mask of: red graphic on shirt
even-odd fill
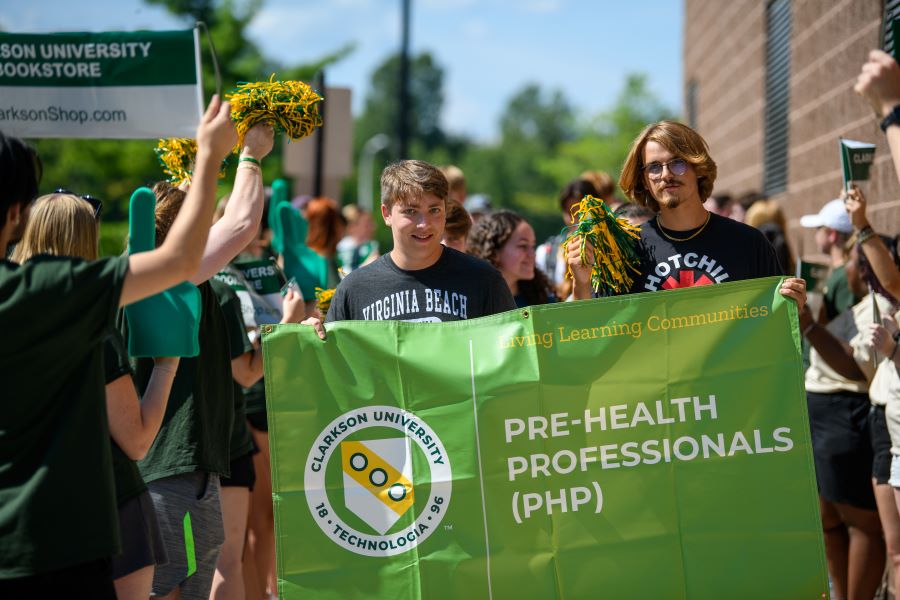
[[[714,282],[705,274],[701,273],[701,276],[695,280],[695,275],[696,271],[692,270],[681,270],[678,274],[677,280],[672,276],[667,277],[660,287],[664,289],[672,289],[690,287],[712,285]]]

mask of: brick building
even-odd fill
[[[719,168],[715,191],[737,195],[757,190],[778,201],[788,218],[790,242],[795,253],[812,257],[816,252],[812,232],[799,227],[799,216],[814,212],[840,192],[841,178],[838,137],[877,143],[878,147],[869,183],[861,185],[870,203],[869,216],[877,231],[900,234],[900,188],[884,136],[868,103],[852,90],[869,50],[883,46],[884,35],[891,45],[890,26],[883,25],[900,6],[900,0],[732,0],[725,2],[685,0],[684,39],[684,118],[706,138]]]

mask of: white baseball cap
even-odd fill
[[[824,226],[842,233],[848,234],[852,232],[853,228],[848,214],[845,208],[843,200],[839,199],[834,199],[825,204],[817,214],[801,216],[800,225],[806,228],[816,228]]]

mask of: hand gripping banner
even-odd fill
[[[324,343],[309,326],[268,324],[263,330],[280,590],[281,599],[529,599],[568,598],[776,599],[823,598],[828,590],[804,391],[795,304],[778,295],[779,278],[757,280],[523,309],[476,320],[434,324],[394,322],[343,322],[330,325]]]

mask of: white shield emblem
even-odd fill
[[[342,442],[341,447],[345,506],[382,536],[414,505],[412,460],[407,436],[387,439]]]

